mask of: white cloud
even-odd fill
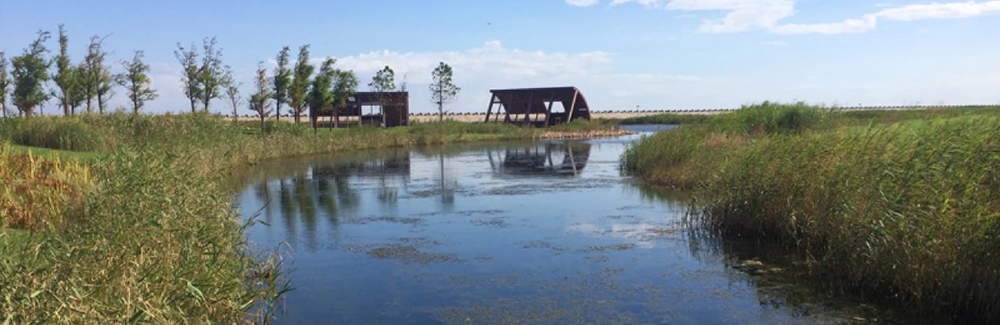
[[[879,19],[898,21],[911,21],[927,19],[945,19],[966,18],[987,15],[1000,14],[1000,1],[935,3],[910,5],[898,7],[882,3],[875,6],[887,8],[872,14],[865,15],[859,19],[846,19],[840,22],[807,24],[779,24],[780,21],[795,14],[795,0],[611,0],[611,6],[634,3],[648,7],[679,11],[720,11],[726,13],[722,19],[704,21],[698,31],[705,33],[731,33],[761,30],[775,34],[840,34],[865,32],[875,28]],[[587,6],[596,4],[600,0],[565,0],[569,3],[586,3]]]
[[[875,28],[877,23],[876,17],[872,15],[868,15],[861,19],[847,19],[841,22],[835,23],[803,24],[783,24],[772,28],[768,31],[775,34],[827,34],[825,35],[852,33],[861,33]]]
[[[484,111],[489,99],[489,89],[558,86],[577,86],[587,95],[588,101],[595,110],[611,109],[620,104],[621,97],[670,93],[708,82],[718,82],[719,80],[696,76],[647,73],[639,74],[628,74],[616,72],[615,54],[599,51],[575,53],[528,51],[506,48],[498,41],[490,41],[479,47],[460,51],[436,52],[405,52],[379,51],[338,58],[338,66],[345,69],[352,69],[358,74],[362,89],[366,90],[368,81],[375,72],[388,64],[395,72],[398,84],[406,74],[411,97],[411,109],[415,112],[430,112],[432,107],[427,87],[431,79],[431,71],[442,61],[453,67],[455,84],[463,88],[456,101],[446,108],[453,111],[470,112]]]
[[[888,20],[909,21],[928,19],[946,19],[965,18],[988,15],[1000,14],[1000,1],[993,1],[981,2],[970,1],[966,2],[940,3],[909,5],[896,8],[883,9],[874,15]]]
[[[583,7],[595,5],[600,1],[598,0],[565,0],[568,5]]]

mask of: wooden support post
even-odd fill
[[[492,94],[489,106],[486,115],[484,123],[489,123],[490,116],[495,102],[496,100],[496,94]]]
[[[532,111],[533,105],[534,96],[535,92],[533,91],[531,92],[530,93],[529,98],[525,111],[524,123],[528,123],[531,122],[530,117]]]
[[[545,126],[546,128],[550,126],[551,126],[551,121],[552,109],[553,103],[554,105],[555,92],[552,92],[550,95],[549,101],[547,109],[547,112],[545,116]]]
[[[510,123],[511,121],[509,109],[508,104],[512,104],[513,100],[515,96],[513,92],[511,92],[508,97],[509,97],[507,102],[505,103],[501,103],[502,108],[504,106],[505,118],[504,122],[506,123]]]
[[[574,90],[573,100],[572,98],[571,104],[567,112],[566,123],[571,122],[572,120],[573,115],[576,110],[576,107],[577,99],[579,96],[579,90]]]

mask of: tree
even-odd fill
[[[339,127],[339,120],[338,109],[342,107],[346,106],[348,99],[356,93],[359,81],[353,71],[347,70],[348,71],[336,70],[333,91],[333,101],[332,105],[335,127]]]
[[[238,107],[242,104],[243,100],[240,94],[239,88],[242,84],[242,82],[236,82],[231,67],[227,65],[224,69],[225,72],[222,79],[222,86],[225,92],[225,96],[229,99],[233,109],[233,117],[234,123],[237,122],[238,116]]]
[[[310,122],[315,131],[317,127],[316,118],[318,114],[332,107],[334,97],[333,90],[334,82],[337,72],[333,67],[336,61],[334,58],[327,58],[322,64],[320,69],[312,83],[310,91],[308,95],[308,101],[310,112]]]
[[[117,83],[126,89],[128,97],[132,103],[133,113],[139,113],[144,105],[146,101],[154,100],[158,95],[155,90],[151,89],[151,81],[148,75],[150,70],[150,66],[142,61],[144,55],[143,51],[135,51],[134,57],[132,61],[121,61],[121,65],[125,69],[125,73],[117,78]]]
[[[202,64],[198,71],[199,81],[201,88],[201,100],[203,104],[203,111],[208,112],[211,99],[221,98],[222,94],[223,65],[221,59],[222,54],[221,49],[216,49],[217,41],[216,37],[205,38],[203,47],[204,51],[202,59]]]
[[[290,47],[286,46],[279,52],[277,59],[277,66],[274,71],[272,96],[276,103],[275,112],[277,119],[280,119],[281,109],[282,104],[288,101],[288,96],[291,80],[291,72],[288,68]]]
[[[43,90],[43,84],[50,79],[48,72],[50,62],[42,56],[48,51],[44,44],[50,37],[50,33],[46,31],[38,31],[36,40],[32,42],[30,46],[24,50],[23,55],[12,58],[12,74],[14,85],[12,102],[24,116],[31,116],[35,108],[49,99],[49,95]]]
[[[189,49],[185,49],[179,42],[177,44],[178,49],[174,51],[175,57],[182,66],[183,70],[182,80],[184,93],[188,99],[191,106],[191,113],[196,112],[196,104],[201,97],[202,90],[200,72],[198,64],[198,53],[193,43]]]
[[[382,70],[377,72],[369,86],[373,92],[376,92],[376,96],[382,111],[382,124],[385,125],[385,113],[386,97],[385,93],[393,91],[396,89],[394,78],[394,72],[388,65]]]
[[[300,47],[298,59],[294,67],[294,73],[289,92],[290,105],[293,109],[294,119],[295,123],[299,123],[301,115],[308,106],[307,97],[310,86],[310,79],[316,68],[309,63],[309,45],[304,45]]]
[[[444,110],[443,107],[445,103],[448,103],[454,100],[460,90],[460,88],[454,85],[452,81],[453,71],[451,67],[443,62],[440,62],[438,67],[432,72],[432,82],[429,86],[432,97],[432,102],[438,105],[439,115],[439,121],[443,121]]]
[[[65,115],[72,115],[75,104],[79,102],[78,97],[79,90],[78,73],[80,70],[74,67],[68,53],[68,39],[64,25],[60,24],[58,37],[59,47],[59,53],[53,60],[56,66],[57,72],[53,78],[59,91],[57,92],[53,91],[52,94],[59,102],[63,109]]]
[[[269,87],[269,82],[263,62],[259,62],[256,79],[255,80],[255,92],[250,95],[249,101],[250,109],[256,112],[261,121],[261,126],[263,130],[265,119],[271,114],[271,110],[269,106],[269,100],[274,96]]]
[[[88,53],[78,74],[78,79],[83,98],[86,102],[87,112],[92,112],[92,100],[97,98],[99,112],[103,113],[106,106],[107,102],[113,94],[112,89],[114,83],[114,79],[110,72],[110,66],[104,64],[107,54],[102,47],[103,40],[107,37],[102,38],[94,35],[88,48]]]
[[[4,52],[0,50],[0,115],[4,118],[8,117],[7,114],[7,99],[9,95],[9,88],[11,84],[11,81],[7,71],[8,71],[8,61]]]

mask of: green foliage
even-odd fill
[[[644,116],[624,119],[620,120],[619,124],[630,125],[657,124],[670,124],[677,125],[706,123],[710,117],[709,115],[695,114],[660,114],[658,115]]]
[[[132,103],[133,113],[139,113],[144,105],[146,101],[151,101],[158,97],[157,92],[150,87],[151,81],[148,75],[150,70],[150,66],[141,60],[144,56],[143,51],[136,51],[132,61],[122,61],[121,63],[126,72],[117,79],[118,84],[126,88],[128,97]]]
[[[296,124],[300,121],[300,117],[307,107],[308,103],[307,98],[310,86],[310,81],[314,72],[315,68],[309,61],[309,45],[304,45],[300,47],[298,58],[293,71],[293,78],[289,90],[290,107],[292,106]]]
[[[110,65],[105,65],[104,63],[108,53],[104,51],[102,43],[104,39],[94,35],[91,40],[85,60],[80,69],[79,75],[79,79],[88,113],[93,112],[92,100],[96,99],[99,113],[104,113],[107,103],[112,95],[112,89],[114,85],[114,78],[110,71],[111,69]]]
[[[443,105],[454,100],[461,89],[453,84],[453,71],[451,67],[443,62],[440,62],[438,67],[432,71],[432,81],[429,86],[432,102],[438,105],[439,115],[439,121],[443,121],[444,112]]]
[[[290,48],[285,45],[279,53],[277,57],[277,67],[275,68],[273,80],[273,90],[272,94],[276,105],[274,113],[276,116],[280,116],[282,104],[289,101],[289,92],[291,84],[292,74],[291,70],[288,69]]]
[[[39,31],[36,39],[29,47],[24,50],[23,55],[12,58],[12,74],[14,87],[13,92],[13,104],[26,116],[32,116],[35,108],[49,99],[49,95],[44,91],[44,83],[51,79],[47,71],[51,63],[42,56],[48,51],[44,44],[50,38],[50,33],[46,31]]]
[[[318,113],[326,111],[328,109],[332,109],[335,98],[333,91],[334,84],[334,80],[337,76],[337,72],[333,67],[336,61],[334,58],[327,58],[322,64],[320,69],[312,83],[308,98],[309,106],[312,112]]]
[[[393,91],[397,88],[394,79],[394,72],[389,66],[385,66],[382,70],[378,71],[369,84],[369,86],[373,92],[377,92],[380,93]]]
[[[192,113],[196,112],[196,104],[202,96],[203,89],[201,83],[200,68],[198,64],[198,53],[193,43],[187,50],[179,42],[177,44],[178,49],[174,51],[175,57],[184,69],[182,79],[184,86],[184,94],[189,100]]]
[[[312,132],[310,128],[302,124],[276,121],[266,121],[261,131],[265,134],[279,134],[297,136],[303,136]]]
[[[211,100],[221,98],[222,94],[224,71],[222,60],[222,49],[216,47],[218,43],[216,37],[203,39],[203,48],[202,63],[198,71],[201,98],[203,111],[208,112]]]
[[[59,90],[59,93],[52,92],[58,100],[64,111],[64,115],[71,115],[73,107],[77,107],[83,96],[80,93],[80,87],[78,79],[78,75],[79,69],[73,66],[68,53],[68,37],[65,30],[64,25],[59,25],[59,53],[54,60],[57,69],[57,73],[53,78]]]
[[[348,99],[356,94],[359,81],[354,72],[350,70],[341,70],[337,69],[335,75],[333,91],[334,99],[333,103],[335,107],[342,107],[347,104]]]
[[[104,150],[109,146],[104,142],[109,138],[104,134],[79,118],[32,117],[34,118],[11,118],[0,122],[0,127],[10,140],[16,144],[28,146],[62,150],[79,151],[89,151]]]
[[[746,105],[733,113],[712,116],[709,123],[718,131],[739,134],[752,134],[756,135],[781,133],[786,134],[796,134],[812,128],[823,122],[829,110],[821,107],[808,105],[802,102],[789,105],[764,101],[762,104]]]

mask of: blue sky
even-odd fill
[[[234,67],[247,93],[258,61],[271,66],[280,47],[310,44],[312,56],[317,63],[327,56],[338,58],[338,67],[356,71],[365,90],[374,72],[387,64],[396,71],[398,83],[406,76],[413,112],[434,111],[427,88],[431,71],[441,60],[454,66],[456,84],[463,88],[457,101],[445,108],[457,112],[485,111],[491,88],[574,85],[580,87],[594,110],[730,108],[762,100],[801,101],[827,105],[1000,104],[1000,1],[945,1],[903,0],[879,2],[844,0],[455,0],[432,1],[372,0],[305,1],[110,1],[0,0],[0,49],[10,57],[20,54],[40,29],[55,32],[61,22],[69,31],[72,60],[81,61],[91,35],[111,35],[105,43],[114,60],[131,59],[132,51],[144,49],[160,98],[148,105],[149,112],[181,112],[189,109],[180,87],[180,67],[172,55],[177,43],[190,44],[211,36],[218,36],[225,63]],[[125,106],[125,94],[119,89],[112,106]],[[212,104],[215,111],[229,111],[221,100]],[[48,45],[54,52],[58,46],[53,39]],[[45,110],[55,111],[53,101]]]

